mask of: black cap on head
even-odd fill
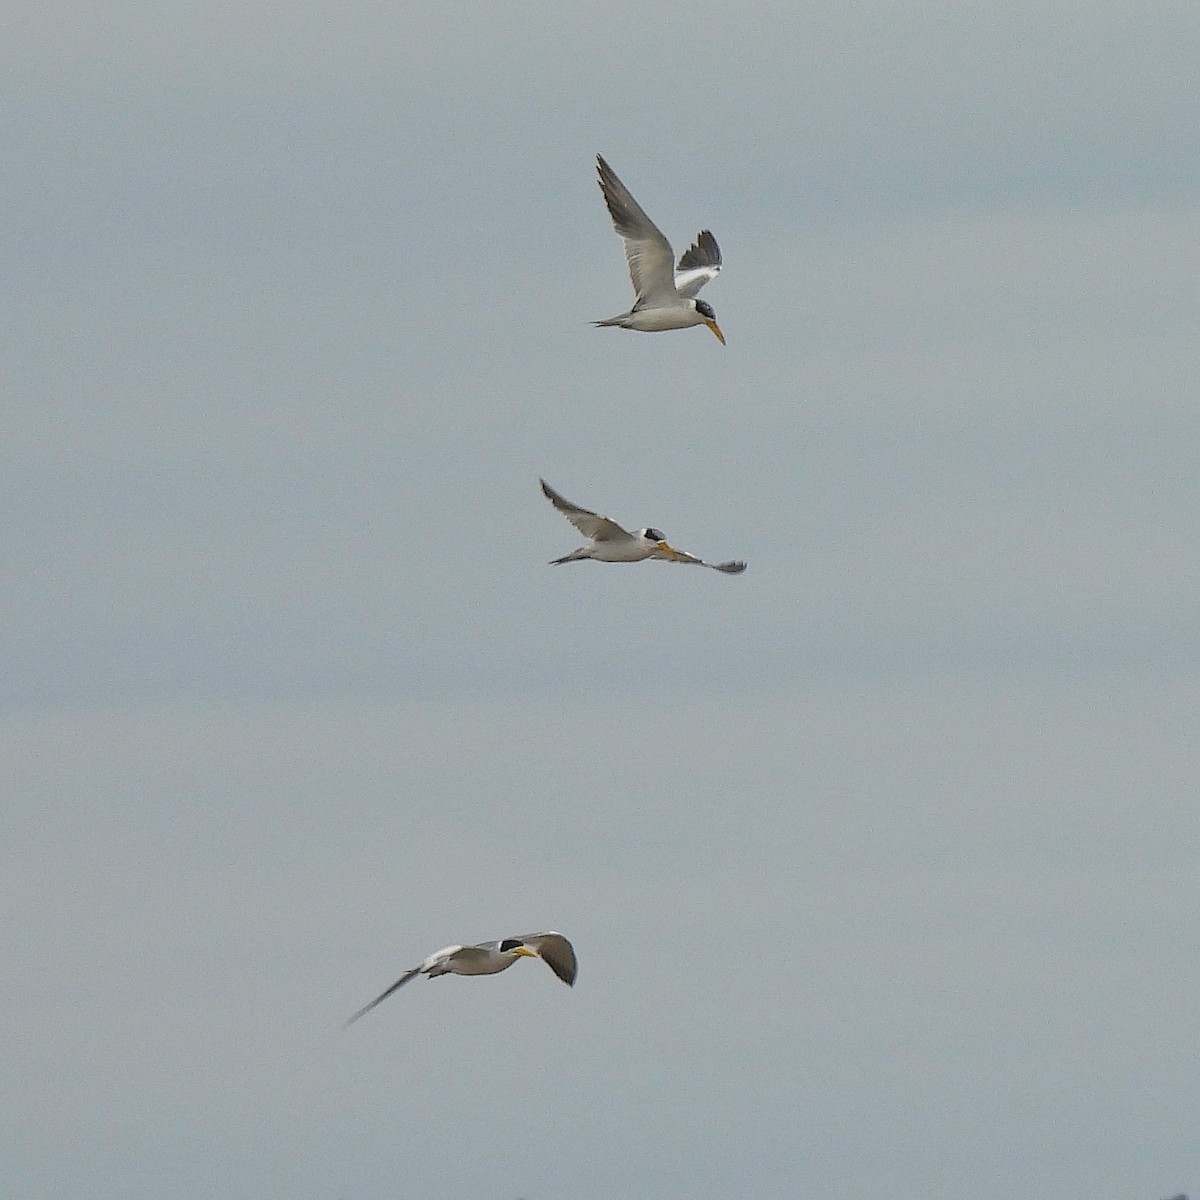
[[[500,952],[509,952],[521,947],[524,943],[517,939],[510,938],[502,941],[500,947]]]

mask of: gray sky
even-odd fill
[[[4,20],[4,243],[0,758],[3,798],[4,1173],[20,1196],[666,1200],[711,1196],[1145,1200],[1200,1189],[1196,1166],[1200,659],[1197,448],[1200,15],[1191,4],[836,4],[754,6],[301,4],[9,5]],[[708,292],[730,344],[697,330],[652,337],[587,326],[628,306],[628,280],[593,175],[600,150],[678,247],[710,225],[727,264]],[[437,946],[550,927],[572,936],[582,964],[574,992],[532,963],[492,979],[419,981],[346,1033],[342,1019]],[[738,579],[663,565],[546,567],[579,540],[537,492],[539,474],[573,498],[708,557],[750,560]]]

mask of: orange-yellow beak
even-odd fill
[[[722,332],[715,320],[706,318],[705,323],[722,344],[725,345],[726,341]]]
[[[656,543],[658,549],[666,554],[674,560],[679,558],[679,552],[668,544],[664,539]]]
[[[538,955],[532,950],[525,946],[521,946],[514,949],[512,953],[520,957],[538,957]]]

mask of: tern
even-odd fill
[[[671,546],[660,531],[652,527],[645,527],[632,534],[608,518],[573,504],[558,493],[543,479],[539,481],[544,494],[559,512],[563,514],[579,532],[589,539],[588,544],[560,558],[551,561],[551,565],[590,559],[605,562],[636,562],[648,559],[664,559],[669,561],[706,566],[727,574],[739,574],[747,568],[744,561],[710,563]]]
[[[491,975],[505,970],[522,957],[540,958],[548,965],[558,978],[572,987],[577,975],[577,959],[571,942],[560,933],[549,931],[468,946],[452,945],[432,953],[418,966],[406,972],[382,993],[348,1019],[345,1026],[352,1024],[417,975],[423,974],[431,978],[447,974],[470,975]]]
[[[622,238],[636,300],[631,311],[593,324],[650,332],[680,329],[705,324],[724,345],[725,339],[709,303],[695,298],[702,287],[721,271],[721,254],[711,231],[703,230],[675,267],[672,247],[602,157],[597,155],[599,183],[616,231]]]

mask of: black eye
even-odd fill
[[[507,952],[515,950],[524,944],[518,939],[506,939],[501,942],[500,947],[500,952]]]

